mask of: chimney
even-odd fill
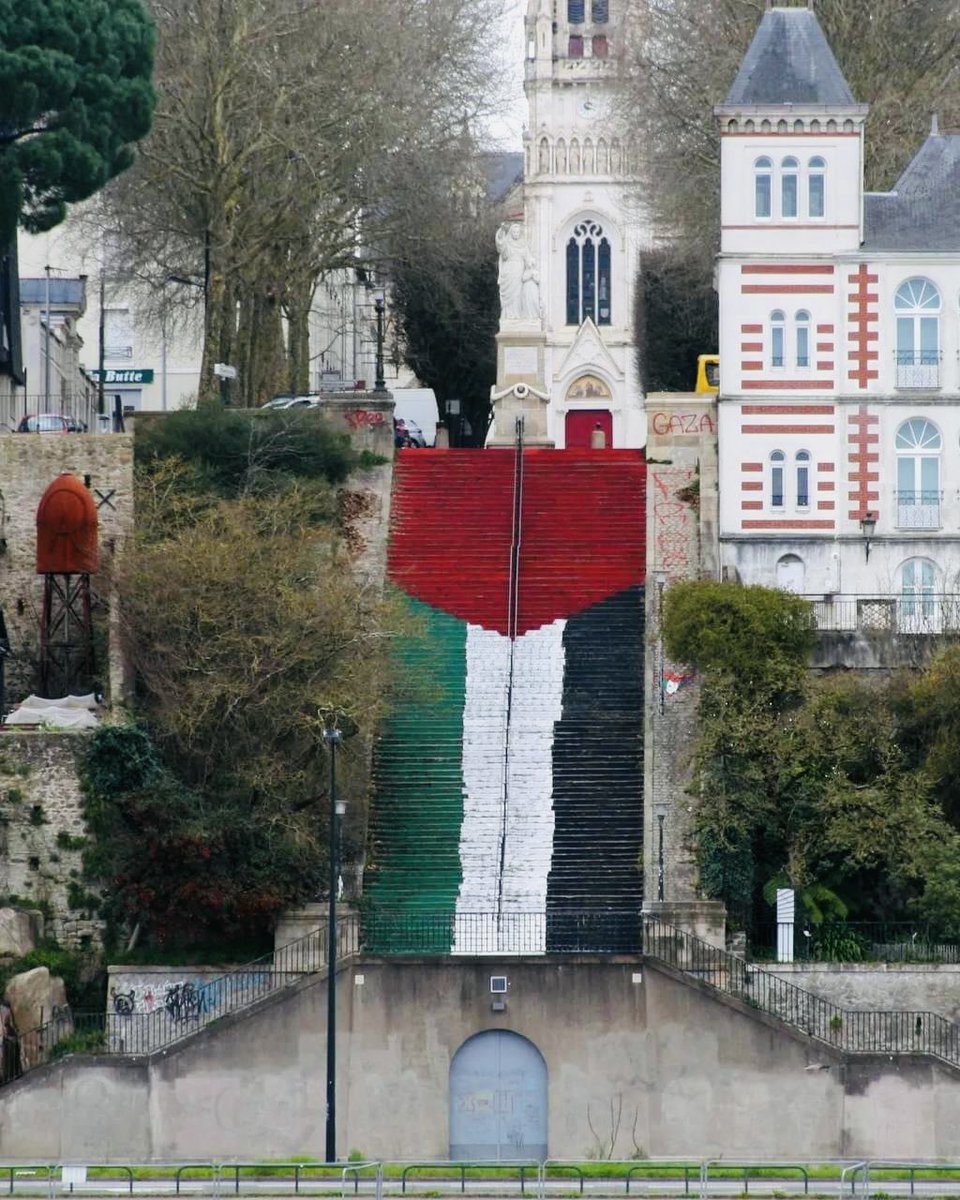
[[[931,123],[930,136],[939,136],[939,122],[937,113],[933,113],[931,116]]]

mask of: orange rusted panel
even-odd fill
[[[78,478],[68,472],[57,477],[45,491],[37,510],[37,574],[94,574],[98,568],[98,525],[96,505],[90,492]]]

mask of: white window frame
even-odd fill
[[[786,507],[786,468],[787,462],[785,453],[779,449],[771,452],[769,456],[769,496],[770,508],[781,511]],[[777,491],[779,483],[779,503],[777,503]]]

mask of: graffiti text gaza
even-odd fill
[[[659,411],[652,414],[651,420],[654,433],[658,435],[677,434],[689,434],[698,435],[704,433],[713,433],[715,428],[712,414],[704,412],[682,413],[672,413]]]

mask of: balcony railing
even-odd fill
[[[897,510],[897,526],[901,529],[939,529],[941,525],[941,506],[943,493],[939,491],[922,491],[913,490],[909,491],[897,491],[895,495]]]
[[[904,389],[935,390],[940,389],[940,355],[938,351],[897,351],[895,355],[896,359],[896,387]]]
[[[960,594],[940,594],[918,589],[895,596],[847,596],[824,599],[811,599],[815,627],[818,632],[858,632],[878,634],[929,635],[947,634],[960,635]]]

